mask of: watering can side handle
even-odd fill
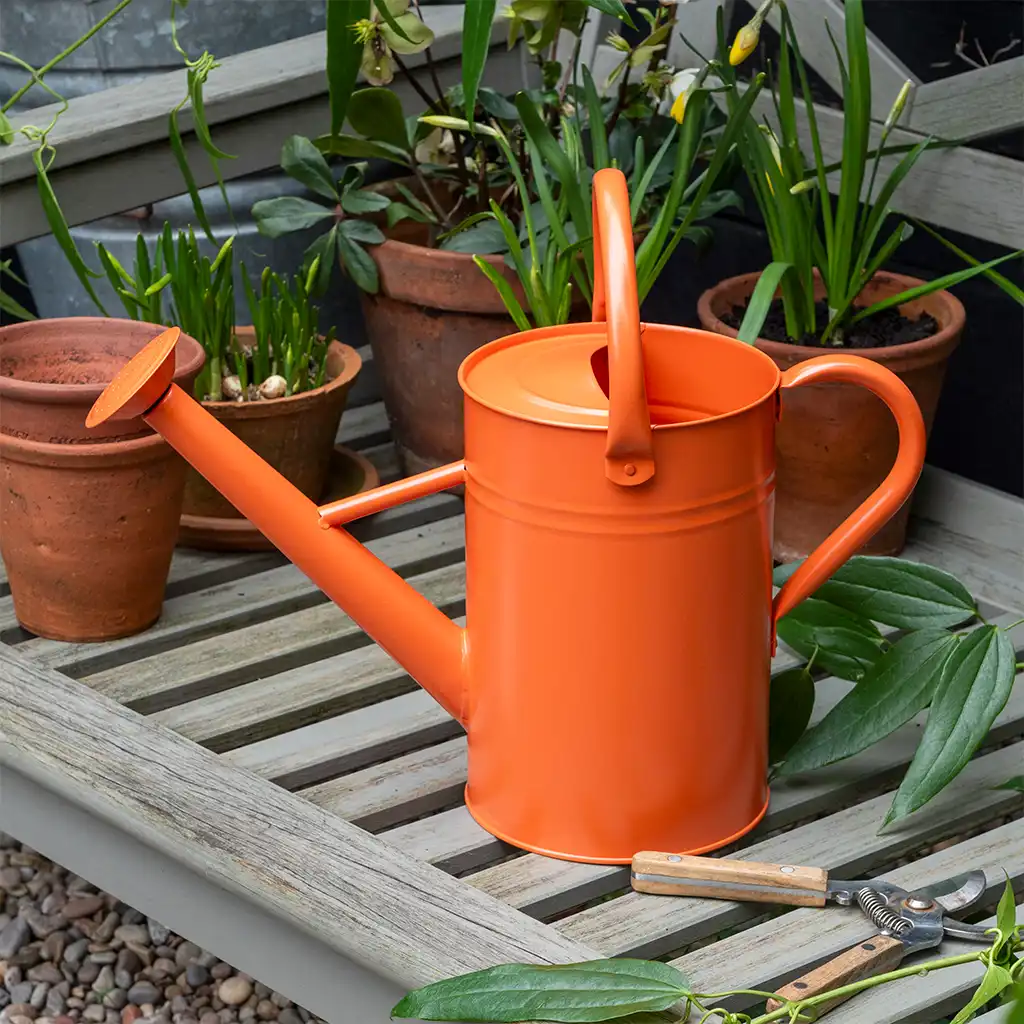
[[[926,446],[926,430],[919,406],[911,391],[895,374],[879,364],[858,356],[834,354],[812,358],[793,367],[782,375],[781,390],[808,384],[840,382],[862,385],[885,402],[895,417],[899,433],[899,445],[895,461],[889,473],[876,490],[811,553],[780,589],[773,602],[773,625],[818,588],[895,514],[911,495],[923,468]]]
[[[617,169],[607,168],[597,172],[593,179],[594,283],[592,321],[607,321],[609,376],[609,422],[604,471],[608,479],[620,486],[634,486],[648,481],[655,474],[650,417],[646,395],[638,294],[629,197],[625,176]]]

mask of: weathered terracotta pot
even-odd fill
[[[96,444],[51,444],[0,434],[0,547],[10,583],[15,613],[22,626],[35,634],[57,640],[85,642],[114,639],[139,632],[154,623],[160,614],[180,516],[186,464],[158,435]]]
[[[325,484],[340,421],[349,391],[361,367],[361,358],[353,348],[336,341],[328,348],[326,382],[321,388],[274,400],[250,402],[204,402],[202,406],[262,458],[312,500],[319,499]],[[183,515],[190,518],[239,519],[242,515],[197,472],[189,468],[186,483]],[[238,335],[244,338],[252,329],[239,328]],[[230,548],[237,551],[237,543]]]
[[[94,430],[86,430],[85,420],[88,410],[117,371],[165,327],[148,323],[97,317],[75,317],[27,322],[0,328],[0,433],[54,444],[80,444],[151,435],[152,431],[139,419],[107,423]],[[176,352],[175,383],[189,391],[206,358],[199,343],[182,333]]]
[[[407,473],[416,473],[456,460],[463,455],[463,396],[457,380],[458,367],[471,352],[490,341],[515,332],[516,327],[494,287],[469,256],[390,238],[381,245],[368,248],[380,272],[379,294],[361,294],[366,328],[393,437],[402,466]],[[522,303],[525,299],[517,279],[498,255],[484,258],[503,273]]]
[[[782,563],[805,557],[871,493],[889,471],[897,452],[897,430],[893,418],[880,399],[864,389],[843,383],[792,389],[783,396],[781,421],[776,435],[777,461],[774,558]],[[932,315],[940,328],[934,336],[919,341],[883,348],[855,349],[854,354],[879,362],[899,376],[915,395],[930,433],[950,355],[960,341],[966,316],[961,302],[947,291],[940,291],[900,307],[905,316]],[[738,332],[721,321],[721,316],[746,303],[760,275],[756,272],[724,280],[701,296],[697,308],[703,328],[733,337]],[[864,554],[895,555],[904,549],[910,501],[861,549]],[[861,294],[865,305],[923,283],[918,279],[880,271]],[[783,369],[823,353],[824,349],[758,339],[757,345]]]

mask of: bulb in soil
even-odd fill
[[[281,375],[271,375],[259,386],[258,391],[260,398],[267,400],[281,398],[286,395],[287,387],[287,382]]]
[[[221,389],[223,398],[230,401],[243,401],[243,396],[240,379],[236,374],[222,377]]]

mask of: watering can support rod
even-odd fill
[[[343,529],[325,529],[318,507],[172,383],[162,398],[144,416],[145,421],[212,483],[333,601],[341,607],[427,690],[447,712],[463,724],[466,686],[466,632]],[[395,504],[409,496],[399,487],[391,500],[346,518],[353,518]]]

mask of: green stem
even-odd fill
[[[861,992],[895,980],[921,975],[932,971],[984,960],[991,952],[990,948],[979,951],[932,961],[869,978],[794,1002],[788,1002],[778,1009],[753,1019],[752,1024],[767,1024],[792,1017],[793,1008],[810,1009],[818,1005],[840,999],[845,1000]]]
[[[1004,628],[1005,631],[1008,631],[1024,623],[1024,616]]]
[[[36,76],[41,79],[47,73],[87,42],[118,14],[134,0],[121,0],[117,5],[83,36],[45,64],[36,72]],[[0,112],[5,113],[27,93],[35,82],[29,81],[14,93],[0,108]]]

